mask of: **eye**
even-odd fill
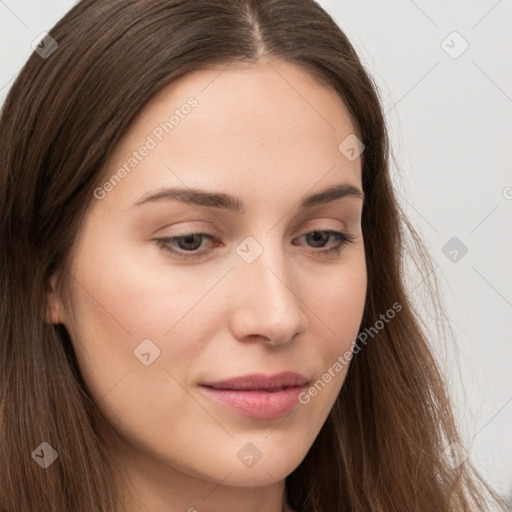
[[[206,232],[200,231],[201,232],[187,233],[176,236],[155,239],[157,246],[179,258],[196,258],[201,256],[212,249],[207,249],[200,252],[197,252],[205,238],[212,240],[214,239],[215,235]],[[178,246],[178,250],[175,249],[176,245]]]
[[[208,248],[200,250],[203,245],[205,238],[211,241],[217,241],[216,246],[220,245],[216,234],[200,231],[198,232],[188,232],[172,237],[158,238],[154,240],[158,247],[170,253],[174,256],[181,259],[189,259],[198,258],[204,256],[212,250],[212,248]],[[327,230],[315,230],[300,235],[296,240],[305,237],[315,250],[308,251],[316,255],[324,255],[339,254],[342,248],[353,241],[355,237],[343,231]],[[324,249],[328,241],[333,238],[337,241],[330,248]],[[293,245],[301,245],[299,244],[293,243]]]
[[[333,230],[316,230],[314,231],[308,232],[300,236],[299,239],[304,237],[313,244],[313,247],[321,247],[321,250],[310,251],[315,254],[326,255],[339,254],[343,246],[353,242],[354,236],[346,232]],[[334,238],[337,240],[336,244],[326,249],[322,249],[330,238]]]

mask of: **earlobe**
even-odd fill
[[[57,289],[58,274],[54,273],[47,281],[46,310],[46,323],[51,324],[60,324],[64,323],[62,303],[58,294]]]

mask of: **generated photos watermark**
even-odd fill
[[[168,134],[185,119],[198,104],[198,100],[194,97],[189,97],[186,103],[175,109],[173,114],[167,120],[160,123],[152,131],[147,137],[144,143],[136,150],[132,154],[124,163],[109,179],[105,181],[101,187],[97,187],[93,193],[94,197],[99,200],[103,199],[107,193],[111,191],[154,149],[164,138]]]
[[[402,305],[396,302],[385,313],[380,315],[380,319],[376,321],[374,325],[363,330],[357,337],[353,344],[353,350],[348,350],[338,356],[336,360],[318,380],[307,389],[301,392],[299,396],[299,402],[304,405],[310,402],[312,397],[314,397],[327,386],[327,384],[349,364],[354,355],[358,353],[361,349],[360,343],[366,346],[369,335],[372,338],[379,333],[380,330],[396,316],[396,314],[402,310]]]

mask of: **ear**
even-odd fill
[[[47,284],[46,305],[46,322],[50,324],[64,324],[64,310],[62,302],[56,289],[59,276],[57,271],[48,279]]]

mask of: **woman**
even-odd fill
[[[1,507],[7,511],[254,511],[281,512],[486,510],[487,504],[479,477],[463,454],[444,384],[404,287],[402,260],[407,228],[429,272],[427,254],[398,207],[389,178],[387,133],[376,89],[345,35],[317,4],[309,0],[116,0],[79,2],[40,43],[10,90],[1,115],[1,366]]]

